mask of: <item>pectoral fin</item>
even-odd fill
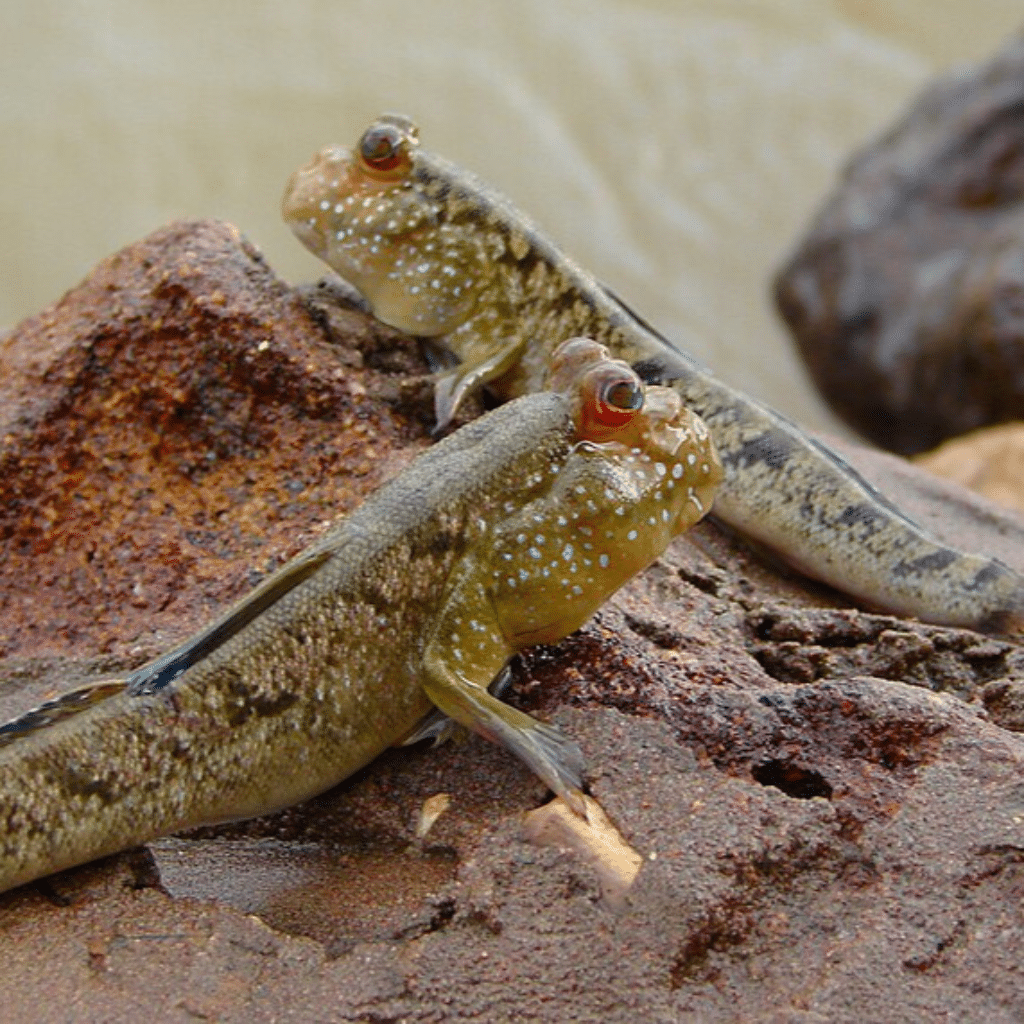
[[[482,687],[473,683],[438,660],[428,657],[426,678],[423,684],[425,692],[438,709],[457,722],[508,749],[521,760],[580,816],[586,819],[586,806],[581,792],[583,759],[578,746],[553,727],[544,724],[498,700]]]
[[[452,738],[459,727],[458,723],[435,707],[422,720],[410,734],[398,742],[395,746],[409,746],[427,740],[432,740],[432,746],[438,746]],[[498,674],[488,688],[489,693],[498,698],[502,697],[511,683],[511,672],[507,664]]]
[[[476,359],[473,353],[467,353],[463,361],[457,367],[439,374],[435,381],[435,415],[436,419],[435,434],[442,432],[448,425],[467,396],[503,374],[519,362],[526,342],[516,341],[501,348],[492,354]]]

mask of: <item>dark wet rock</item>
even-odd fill
[[[863,435],[891,450],[907,455],[930,449],[947,438],[988,424],[1024,418],[1024,37],[1015,37],[991,62],[978,68],[954,70],[931,85],[896,126],[851,159],[837,188],[776,281],[776,299],[816,382],[835,410]]]
[[[593,856],[529,842],[523,816],[548,800],[543,786],[514,758],[478,738],[390,751],[334,791],[275,816],[176,837],[0,896],[3,1012],[13,1020],[195,1021],[531,1020],[572,1021],[1009,1022],[1024,1018],[1024,648],[1009,642],[863,612],[830,591],[770,566],[711,524],[700,525],[564,643],[532,650],[514,663],[511,702],[558,724],[583,746],[591,792],[643,863],[626,893]],[[5,377],[5,542],[16,563],[0,581],[7,660],[0,663],[0,707],[20,711],[56,687],[134,662],[185,633],[311,537],[334,508],[345,509],[424,444],[429,413],[416,346],[340,302],[332,289],[293,290],[278,282],[247,243],[223,224],[174,225],[113,258],[55,307],[19,329],[3,354],[23,378]],[[941,534],[1024,566],[1024,521],[898,460],[849,446],[843,454]],[[141,571],[148,606],[123,605]],[[205,547],[188,538],[203,515]],[[216,315],[199,299],[221,289]],[[425,806],[443,810],[426,830]]]

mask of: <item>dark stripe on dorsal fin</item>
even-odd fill
[[[645,331],[664,344],[674,355],[679,357],[689,369],[693,369],[713,376],[709,368],[666,336],[631,307],[606,285],[598,283],[607,298],[619,307],[630,318]],[[664,380],[669,380],[672,376],[670,369],[666,366],[662,371]],[[654,358],[640,362],[645,363],[654,363]],[[646,383],[654,383],[651,379]],[[641,377],[646,380],[641,372]]]
[[[38,731],[90,708],[114,695],[124,692],[126,682],[124,678],[89,683],[60,695],[49,701],[0,726],[0,748],[26,735]]]
[[[165,687],[234,636],[272,605],[315,573],[334,553],[333,549],[317,550],[285,566],[265,581],[224,616],[177,647],[131,673],[127,678],[127,692],[132,696],[149,695]]]

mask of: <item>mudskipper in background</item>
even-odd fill
[[[666,341],[539,232],[526,215],[474,175],[420,146],[416,127],[407,117],[386,114],[369,126],[352,150],[329,146],[290,178],[282,205],[285,218],[302,242],[360,291],[377,318],[411,334],[426,337],[452,351],[461,362],[437,378],[436,409],[439,425],[446,424],[467,393],[485,385],[502,400],[541,389],[557,346],[567,337],[583,334],[594,337],[648,381],[667,384],[708,424],[726,473],[715,503],[714,516],[771,549],[797,568],[874,607],[936,623],[1010,632],[1024,630],[1024,578],[997,560],[956,550],[929,536],[858,475],[843,459],[775,412],[718,381],[710,371]]]

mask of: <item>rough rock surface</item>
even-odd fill
[[[509,1021],[1003,1022],[1024,1019],[1024,648],[1012,643],[867,613],[768,565],[709,523],[681,540],[574,636],[519,659],[511,701],[558,723],[584,747],[591,791],[643,862],[631,890],[614,904],[588,858],[528,841],[522,814],[545,803],[543,787],[506,753],[480,740],[391,751],[333,792],[274,817],[170,839],[0,896],[1,999],[8,1019],[136,1021]],[[81,286],[4,341],[2,633],[8,659],[0,664],[0,711],[19,711],[70,679],[133,664],[182,635],[312,536],[333,508],[344,509],[425,441],[428,411],[416,346],[334,299],[331,288],[290,291],[230,227],[206,223],[173,225],[107,261]],[[939,530],[1024,564],[1024,522],[907,465],[852,449],[845,453]],[[423,807],[449,805],[423,836]]]
[[[955,70],[931,85],[896,126],[852,159],[836,189],[776,281],[776,300],[820,389],[839,414],[864,435],[889,450],[909,455],[930,449],[947,438],[992,423],[1024,418],[1024,36],[1019,36],[984,67]]]

